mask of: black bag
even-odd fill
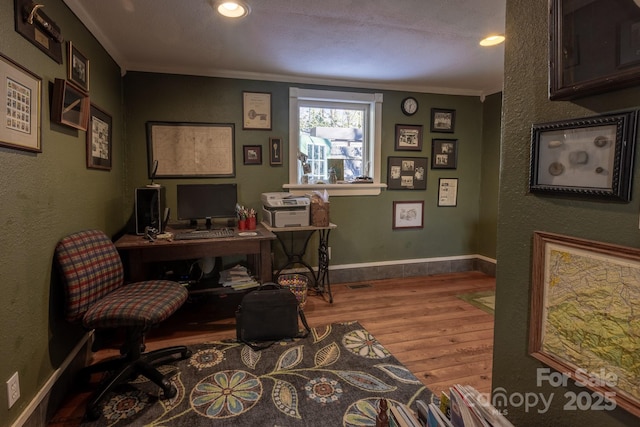
[[[307,336],[310,330],[303,312],[298,303],[296,296],[288,289],[274,283],[265,283],[257,289],[246,294],[243,298],[236,312],[236,330],[237,340],[245,343],[256,349],[264,349],[278,340],[296,338],[303,338]],[[299,316],[306,330],[300,333],[298,321]],[[269,344],[259,346],[253,343],[270,341]]]

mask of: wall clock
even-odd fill
[[[417,100],[413,97],[408,97],[402,100],[401,107],[402,111],[405,115],[410,116],[416,113],[418,109],[418,104]]]

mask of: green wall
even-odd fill
[[[637,164],[634,170],[632,202],[628,203],[617,203],[527,194],[531,124],[588,116],[615,110],[637,108],[640,91],[637,87],[572,101],[548,101],[548,2],[534,2],[522,0],[508,0],[506,19],[507,38],[505,64],[504,112],[501,163],[497,255],[498,260],[493,382],[493,388],[503,387],[508,395],[541,393],[547,398],[553,394],[552,407],[542,414],[542,406],[526,409],[522,406],[508,408],[509,417],[515,425],[576,426],[588,425],[607,426],[637,425],[637,419],[622,409],[611,411],[563,411],[563,405],[567,403],[566,392],[584,392],[586,388],[578,388],[570,381],[568,387],[538,387],[536,383],[536,369],[545,366],[528,355],[529,311],[531,282],[532,232],[538,230],[635,247],[640,244],[638,217],[640,209],[640,175]]]
[[[123,224],[124,163],[122,85],[119,68],[84,27],[60,1],[44,1],[46,14],[62,29],[63,36],[90,59],[90,99],[113,116],[113,167],[111,171],[91,170],[86,168],[85,133],[50,122],[50,86],[55,78],[66,78],[66,48],[63,52],[64,64],[56,63],[14,30],[13,0],[0,0],[0,52],[42,77],[41,154],[0,147],[0,205],[2,209],[2,231],[0,239],[0,275],[3,295],[0,304],[0,425],[6,425],[18,416],[79,340],[80,331],[68,327],[61,318],[61,306],[52,263],[53,248],[60,238],[71,232],[90,227],[100,228],[114,234]],[[21,396],[17,403],[8,411],[5,383],[16,370],[19,374]]]
[[[489,98],[485,107],[478,97],[412,93],[421,104],[417,115],[408,118],[400,112],[400,102],[408,93],[382,90],[384,96],[382,142],[382,181],[386,182],[387,156],[421,156],[431,158],[431,138],[456,138],[459,142],[458,170],[427,170],[427,191],[385,191],[379,196],[331,197],[331,221],[339,226],[331,235],[332,265],[476,254],[479,249],[480,192],[491,193],[481,187],[483,144],[484,109],[489,109],[488,119],[494,131],[490,139],[495,148],[499,143],[499,104]],[[236,177],[207,179],[156,179],[166,188],[168,205],[175,214],[176,184],[187,182],[238,182],[240,203],[261,210],[260,197],[261,192],[281,191],[288,178],[288,165],[271,167],[266,157],[260,165],[242,165],[242,145],[263,145],[263,153],[268,153],[267,144],[270,137],[283,137],[286,158],[288,154],[288,95],[291,84],[285,83],[130,72],[124,77],[127,132],[127,163],[129,191],[148,182],[145,122],[152,121],[235,123]],[[259,91],[272,93],[273,114],[271,131],[242,130],[242,91]],[[418,230],[392,230],[392,205],[395,200],[425,200],[425,228]],[[395,127],[397,123],[424,125],[423,152],[394,152]],[[429,127],[430,111],[432,107],[456,109],[456,128],[454,134],[431,134]],[[438,177],[458,177],[460,190],[457,208],[437,208]],[[493,247],[489,244],[484,247],[484,255],[494,257]],[[322,89],[362,91],[361,89],[325,87]],[[491,166],[488,173],[497,176],[497,168]],[[492,165],[497,165],[497,158],[489,156]],[[489,203],[498,203],[494,195],[492,199]]]
[[[13,0],[0,0],[0,51],[42,77],[42,153],[29,153],[0,146],[0,202],[3,214],[3,229],[0,241],[0,274],[4,294],[0,305],[0,385],[18,370],[22,396],[11,409],[7,409],[6,387],[0,387],[0,427],[8,426],[22,413],[79,341],[83,331],[67,324],[62,317],[60,286],[53,265],[53,252],[56,242],[65,235],[85,228],[100,228],[110,235],[117,234],[125,225],[133,209],[133,188],[148,184],[145,121],[182,121],[236,123],[236,177],[232,179],[200,180],[158,180],[167,187],[168,203],[175,213],[175,184],[182,182],[238,182],[241,203],[259,209],[259,193],[279,190],[288,177],[287,166],[271,167],[266,160],[261,166],[242,166],[242,145],[259,144],[265,147],[270,136],[281,136],[288,151],[288,89],[291,84],[256,81],[140,73],[128,73],[123,79],[119,67],[61,1],[44,0],[46,14],[59,25],[66,40],[70,40],[90,61],[90,100],[113,117],[112,171],[86,169],[86,133],[49,122],[50,87],[55,78],[66,78],[66,49],[63,64],[58,64],[13,30]],[[382,174],[385,182],[387,156],[405,155],[431,157],[431,137],[455,138],[459,140],[458,170],[427,171],[427,191],[386,191],[375,197],[332,197],[331,218],[340,227],[331,235],[332,263],[336,265],[462,255],[480,253],[493,259],[492,245],[483,240],[496,238],[481,231],[496,200],[481,182],[499,173],[494,160],[483,147],[494,147],[500,140],[494,131],[490,137],[483,135],[484,129],[499,127],[499,104],[492,95],[483,103],[476,97],[412,93],[420,102],[420,111],[409,119],[400,112],[400,102],[409,93],[384,90]],[[272,92],[273,96],[273,131],[243,131],[241,124],[241,94],[243,90]],[[425,200],[425,229],[391,231],[393,200]],[[421,153],[394,152],[395,123],[422,124],[425,130],[424,147]],[[429,113],[432,107],[456,109],[456,132],[452,134],[430,134]],[[439,177],[459,177],[460,191],[457,208],[437,208],[437,183]],[[55,393],[49,405],[55,405],[61,394]]]

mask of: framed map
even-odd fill
[[[530,355],[575,381],[577,385],[591,389],[594,393],[586,395],[593,403],[600,398],[611,405],[615,404],[640,417],[640,314],[640,249],[626,247],[542,232],[535,232],[533,239],[533,267],[529,345]]]
[[[213,177],[235,177],[235,159],[234,124],[199,123],[147,122],[148,164],[149,177],[152,178],[152,171],[156,171],[155,178]],[[154,166],[157,160],[158,164],[157,170]]]

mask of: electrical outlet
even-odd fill
[[[7,385],[8,407],[11,408],[20,397],[20,393],[19,378],[17,370],[6,383]]]

